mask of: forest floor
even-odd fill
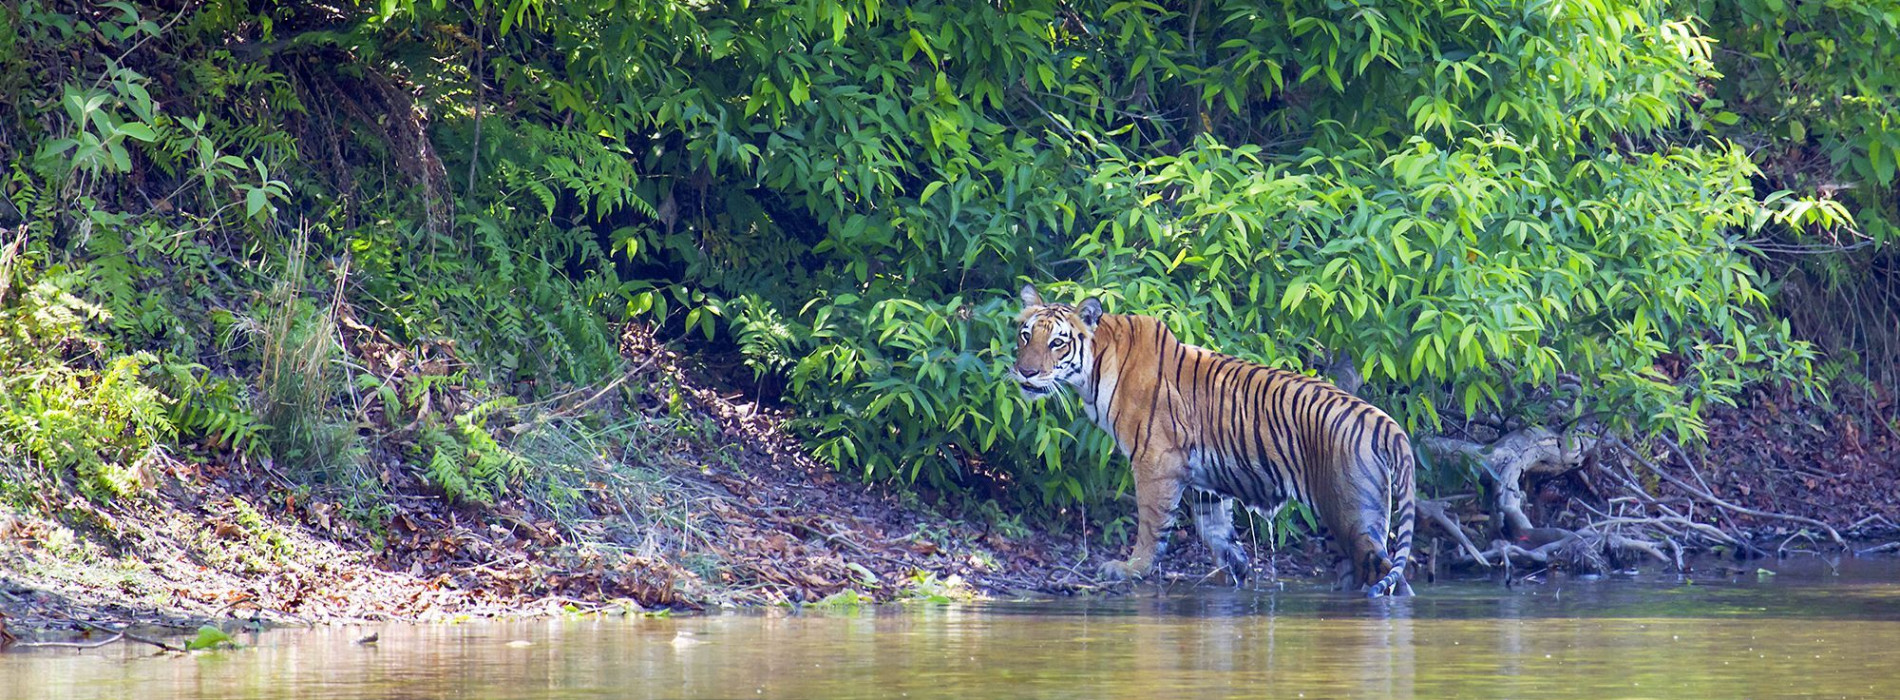
[[[101,504],[70,495],[38,512],[0,505],[0,638],[46,639],[134,627],[184,635],[204,624],[311,624],[350,621],[435,621],[572,612],[645,613],[738,605],[818,605],[1086,594],[1111,590],[1089,576],[1100,562],[1124,553],[1076,524],[1048,533],[992,506],[948,514],[893,491],[844,479],[805,455],[779,415],[737,395],[695,384],[701,373],[656,342],[631,342],[628,355],[644,373],[624,424],[672,437],[588,445],[602,454],[573,507],[559,517],[521,498],[488,505],[451,504],[393,463],[381,472],[379,527],[351,517],[353,494],[296,485],[266,462],[172,463],[150,475],[150,496]],[[1877,388],[1844,410],[1824,409],[1766,389],[1750,392],[1739,408],[1713,411],[1707,447],[1662,466],[1733,504],[1778,515],[1763,518],[1709,507],[1705,519],[1772,552],[1843,550],[1785,515],[1815,518],[1856,539],[1848,549],[1874,550],[1900,532],[1900,434],[1891,421],[1893,398]],[[1327,557],[1311,537],[1276,551],[1253,539],[1257,581],[1321,578]],[[1164,582],[1226,585],[1185,526],[1157,577]],[[1554,479],[1536,489],[1540,520],[1591,496],[1588,479]],[[1415,548],[1430,552],[1428,530]]]

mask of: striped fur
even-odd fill
[[[1152,567],[1178,502],[1187,494],[1200,536],[1240,583],[1248,569],[1245,555],[1233,539],[1232,502],[1269,515],[1295,500],[1314,510],[1335,550],[1348,559],[1352,585],[1373,595],[1412,593],[1404,574],[1414,530],[1414,457],[1411,442],[1401,426],[1378,408],[1320,379],[1266,367],[1179,342],[1165,324],[1151,316],[1103,315],[1099,302],[1091,298],[1078,307],[1043,303],[1033,287],[1024,287],[1014,379],[1032,400],[1050,396],[1065,385],[1075,389],[1091,419],[1111,434],[1134,470],[1138,513],[1137,535],[1130,559],[1104,564],[1103,573],[1116,578],[1144,576]]]

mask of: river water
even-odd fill
[[[185,656],[151,654],[148,647],[118,645],[96,650],[46,650],[0,655],[0,697],[9,698],[1271,698],[1631,698],[1900,697],[1900,568],[1893,560],[1826,562],[1810,559],[1764,564],[1779,574],[1745,573],[1728,577],[1572,580],[1509,589],[1482,582],[1423,585],[1414,599],[1369,601],[1294,583],[1273,591],[1149,587],[1119,598],[945,605],[912,604],[850,610],[752,611],[666,618],[597,618],[277,630],[239,637],[243,649]],[[373,630],[381,639],[372,647],[353,643]]]

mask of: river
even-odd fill
[[[38,650],[0,655],[0,696],[7,698],[865,698],[1621,698],[1900,697],[1900,566],[1890,559],[1825,562],[1812,558],[1759,564],[1775,573],[1559,581],[1510,589],[1488,582],[1422,584],[1416,599],[1368,601],[1293,582],[1280,591],[1145,587],[1138,594],[1113,598],[883,606],[848,610],[752,610],[666,618],[587,617],[421,625],[333,626],[239,635],[240,649],[189,655],[154,655],[149,647],[118,645],[95,650]],[[371,631],[381,638],[373,647],[354,643]]]

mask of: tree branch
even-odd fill
[[[1515,431],[1488,445],[1439,436],[1427,437],[1415,442],[1436,460],[1468,461],[1479,466],[1495,479],[1499,488],[1497,505],[1504,517],[1507,535],[1527,534],[1536,529],[1522,509],[1527,501],[1521,480],[1528,475],[1557,476],[1581,467],[1587,453],[1598,444],[1597,438],[1570,431],[1561,436],[1539,425]]]
[[[1725,509],[1746,515],[1763,518],[1778,519],[1810,525],[1826,532],[1832,541],[1843,548],[1847,546],[1843,538],[1830,525],[1815,519],[1789,514],[1762,511],[1732,503],[1667,472],[1646,456],[1626,444],[1621,444],[1622,449],[1648,470],[1693,496]]]

